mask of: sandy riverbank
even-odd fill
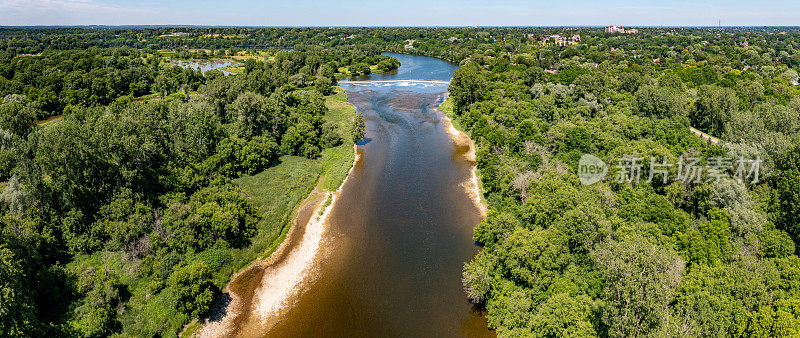
[[[455,128],[450,118],[437,107],[435,110],[442,114],[442,123],[445,125],[446,131],[454,143],[456,147],[469,147],[464,155],[464,159],[472,163],[471,178],[462,184],[467,192],[476,208],[480,211],[482,217],[486,218],[487,207],[482,198],[480,183],[477,173],[476,152],[474,141],[464,132]],[[442,98],[442,103],[446,100],[446,95]]]
[[[304,285],[314,280],[322,245],[328,225],[328,218],[335,205],[343,187],[350,178],[350,174],[361,157],[356,146],[354,145],[355,156],[353,165],[341,186],[334,192],[325,192],[323,202],[315,209],[305,228],[302,241],[290,250],[292,251],[285,263],[264,276],[260,288],[256,290],[253,310],[253,314],[266,324],[270,325],[272,320],[279,316],[285,309],[291,305],[291,301],[304,289]],[[325,203],[329,197],[331,203]]]
[[[207,319],[203,328],[198,332],[197,337],[244,336],[262,336],[279,318],[281,314],[291,307],[293,301],[316,277],[316,270],[324,248],[323,243],[328,226],[328,217],[357,163],[361,158],[358,148],[354,145],[355,159],[347,177],[336,192],[321,191],[318,186],[299,206],[292,226],[283,242],[267,259],[254,261],[250,266],[233,276],[224,291],[230,296],[230,300],[220,315]]]

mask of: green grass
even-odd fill
[[[321,184],[323,188],[329,191],[336,191],[342,184],[352,166],[354,158],[354,152],[351,144],[345,144],[337,147],[325,149],[322,156],[322,161]]]
[[[342,183],[352,166],[354,158],[354,154],[351,142],[345,142],[345,144],[337,147],[325,149],[322,156],[323,165],[321,175],[322,182],[321,183],[323,188],[329,191],[335,191]],[[326,97],[326,105],[329,110],[325,117],[325,122],[333,122],[338,124],[341,134],[345,140],[349,140],[352,132],[352,122],[356,112],[354,106],[347,101],[347,97],[343,89],[339,87],[335,87],[335,94]]]
[[[132,296],[129,302],[127,303],[125,312],[118,317],[124,328],[127,335],[134,336],[151,336],[160,332],[160,336],[176,336],[176,334],[190,318],[186,315],[177,311],[175,305],[174,293],[169,286],[159,292],[151,295],[147,293],[147,286],[140,286],[144,283],[136,283],[131,287],[132,291]]]
[[[347,101],[347,97],[344,91],[341,87],[334,87],[334,94],[326,97],[326,101],[325,103],[329,110],[324,118],[326,122],[330,121],[338,123],[343,136],[348,137],[350,136],[351,132],[353,118],[356,112],[354,106]]]
[[[262,218],[258,225],[258,234],[253,238],[250,246],[233,254],[233,263],[229,275],[242,268],[258,257],[266,257],[274,251],[286,235],[295,209],[298,205],[313,189],[316,185],[322,168],[322,161],[318,159],[309,159],[293,156],[282,157],[282,163],[255,175],[241,177],[233,182],[239,185],[258,207]]]
[[[194,337],[199,333],[203,326],[203,321],[197,320],[194,321],[188,325],[186,327],[181,334],[182,337]]]
[[[218,70],[226,71],[235,74],[243,73],[245,71],[245,67],[242,65],[236,64],[232,64],[230,65],[218,68]]]

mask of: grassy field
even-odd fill
[[[282,157],[280,164],[255,175],[242,177],[235,181],[257,205],[262,218],[258,226],[259,232],[249,247],[238,255],[238,259],[234,259],[233,271],[225,274],[232,274],[248,264],[258,256],[264,258],[277,248],[287,231],[292,218],[294,209],[312,190],[317,183],[321,171],[322,163],[320,159],[309,159],[293,156]]]
[[[323,188],[330,191],[335,191],[341,185],[352,165],[354,158],[354,154],[351,143],[349,141],[352,131],[352,121],[356,113],[354,106],[349,103],[343,89],[339,87],[335,87],[335,94],[326,97],[326,105],[329,110],[325,117],[325,121],[337,123],[342,136],[346,141],[344,145],[323,150],[322,162],[321,183]]]
[[[229,73],[236,74],[242,73],[245,71],[245,67],[243,65],[239,64],[232,64],[230,65],[218,68],[219,70],[224,71],[231,72]]]
[[[352,121],[356,112],[354,106],[347,101],[347,97],[344,91],[341,87],[334,87],[335,93],[326,97],[326,101],[325,103],[329,110],[328,114],[326,114],[324,118],[326,122],[332,121],[338,123],[342,134],[346,138],[351,135]]]

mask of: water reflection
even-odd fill
[[[218,70],[225,75],[229,75],[233,73],[220,69],[221,68],[229,66],[235,63],[228,61],[217,61],[213,60],[201,61],[174,60],[173,60],[172,63],[186,69],[193,69],[204,73],[210,70]]]

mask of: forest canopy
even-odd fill
[[[484,249],[463,267],[463,283],[467,298],[487,311],[488,325],[502,336],[787,336],[800,334],[800,256],[800,90],[800,32],[795,28],[642,28],[635,34],[605,33],[602,28],[475,27],[471,28],[73,28],[0,28],[0,206],[0,335],[44,336],[173,335],[205,312],[233,273],[281,233],[266,231],[267,216],[241,183],[271,171],[303,173],[313,187],[322,158],[334,151],[350,152],[352,143],[364,137],[363,120],[333,121],[327,102],[339,94],[335,86],[342,77],[395,70],[399,62],[382,52],[403,52],[437,57],[460,64],[450,85],[451,116],[476,142],[478,171],[489,212],[473,233]],[[607,179],[592,185],[582,185],[577,166],[583,154],[591,154],[611,165],[630,153],[648,159],[642,170],[651,170],[650,156],[673,163],[686,158],[758,158],[764,160],[758,181],[723,178],[717,182],[645,179],[636,182]],[[231,68],[201,72],[176,66],[175,60],[227,60]],[[554,43],[553,34],[581,35],[574,43]]]

